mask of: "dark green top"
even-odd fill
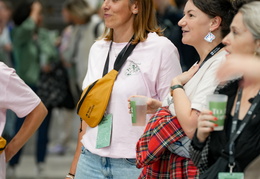
[[[14,28],[13,33],[13,50],[15,62],[16,66],[15,67],[17,74],[29,85],[35,86],[39,78],[40,71],[41,65],[49,64],[53,59],[57,59],[57,51],[54,45],[54,41],[49,34],[49,30],[42,28],[38,28],[37,36],[36,33],[37,27],[34,21],[30,18],[26,19],[21,25]]]

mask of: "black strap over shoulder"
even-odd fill
[[[114,65],[114,69],[117,71],[119,71],[123,65],[126,60],[130,55],[137,44],[133,44],[131,43],[133,39],[134,35],[127,44],[121,51],[117,57],[115,62]],[[106,61],[103,72],[103,76],[107,74],[108,72],[109,60],[109,56],[112,46],[112,42],[113,44],[112,40],[111,42],[108,53]]]

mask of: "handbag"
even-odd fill
[[[97,80],[84,89],[77,105],[77,113],[80,117],[83,120],[91,127],[95,127],[99,124],[103,117],[105,113],[110,97],[113,88],[114,82],[115,81],[119,71],[122,66],[137,44],[131,44],[131,43],[132,38],[128,43],[122,50],[118,56],[116,60],[114,65],[114,69],[107,73],[108,69],[109,59],[109,54],[111,50],[112,42],[111,42],[104,69],[103,72],[103,76],[102,78]]]
[[[63,66],[61,62],[57,62],[59,63],[53,63],[52,66],[52,70],[49,72],[45,72],[41,71],[40,76],[39,82],[37,86],[37,94],[43,102],[46,107],[49,108],[57,107],[61,106],[63,102],[67,95],[68,90],[66,89],[68,88],[67,81],[68,80],[67,73],[66,69]]]

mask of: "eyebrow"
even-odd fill
[[[184,16],[185,14],[186,13],[190,13],[195,10],[188,10],[187,12],[183,11]]]

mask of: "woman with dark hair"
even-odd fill
[[[229,178],[244,178],[244,171],[249,164],[256,158],[259,156],[260,146],[260,83],[258,78],[256,78],[248,73],[247,70],[241,70],[239,76],[244,77],[230,81],[226,84],[218,88],[215,93],[224,94],[228,96],[224,127],[223,131],[214,131],[214,127],[216,127],[213,122],[215,117],[210,110],[206,110],[202,111],[198,119],[198,128],[192,140],[190,153],[195,165],[200,169],[200,178],[206,179]],[[259,18],[260,12],[260,2],[255,1],[243,5],[235,16],[230,26],[231,32],[223,39],[223,43],[226,44],[225,50],[230,54],[245,55],[255,55],[259,61],[260,51],[260,22]],[[244,57],[245,64],[244,68],[247,68],[251,66],[250,59]],[[230,69],[235,74],[232,68],[230,68],[229,60],[228,58],[226,63],[227,67],[224,71]],[[235,64],[234,70],[241,65]],[[231,74],[225,72],[226,76]],[[236,63],[240,62],[239,59]]]
[[[188,0],[184,9],[184,17],[177,23],[182,29],[182,42],[192,46],[196,49],[199,55],[200,59],[197,63],[187,71],[172,79],[171,86],[171,94],[162,102],[153,99],[147,100],[148,110],[149,113],[155,113],[147,125],[144,133],[139,140],[137,144],[137,168],[144,168],[139,178],[169,178],[171,179],[194,178],[198,177],[198,171],[190,158],[188,148],[197,126],[197,121],[200,111],[206,107],[206,96],[213,93],[219,82],[216,79],[215,74],[218,67],[225,58],[226,53],[223,48],[224,46],[221,42],[224,36],[228,33],[230,24],[234,14],[232,4],[227,0]]]
[[[115,81],[105,116],[107,126],[102,126],[102,121],[98,126],[91,128],[83,121],[82,124],[82,130],[79,134],[78,145],[70,171],[66,178],[75,178],[79,179],[86,178],[107,178],[122,179],[137,178],[142,170],[136,169],[135,150],[136,143],[145,128],[141,127],[132,126],[131,117],[128,111],[127,105],[128,105],[127,99],[132,94],[136,94],[145,95],[156,99],[161,100],[165,97],[169,90],[169,81],[175,76],[181,73],[181,69],[178,52],[176,48],[167,38],[160,36],[162,31],[157,25],[155,14],[153,7],[153,1],[149,0],[104,0],[102,7],[106,28],[100,39],[95,42],[91,48],[89,56],[89,64],[87,73],[83,83],[83,89],[93,82],[102,77],[103,70],[106,63],[109,71],[113,68],[116,58],[124,54],[124,49],[128,49],[136,45],[132,52],[122,67]],[[108,141],[102,141],[105,137]],[[106,136],[112,136],[108,139]]]

